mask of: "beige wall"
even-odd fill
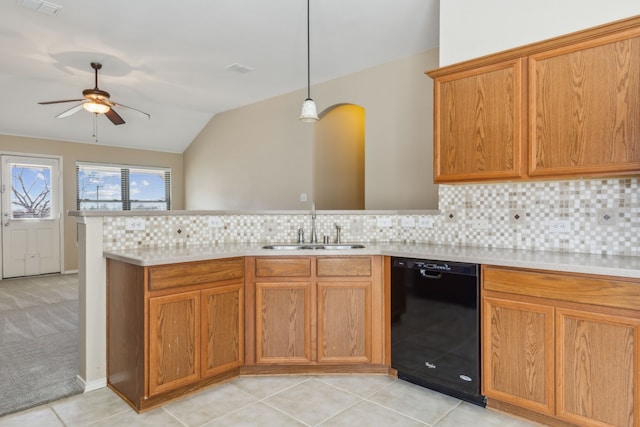
[[[219,114],[211,120],[184,153],[185,177],[185,201],[187,209],[308,209],[313,199],[313,126],[297,120],[307,90],[301,90]],[[432,81],[423,72],[437,67],[439,52],[435,49],[313,86],[310,91],[321,112],[344,102],[364,107],[366,118],[365,201],[367,209],[437,209],[437,186],[433,184],[432,140],[433,136]],[[300,193],[309,194],[309,202],[300,202]]]
[[[65,271],[77,270],[78,266],[78,256],[76,242],[76,219],[67,215],[68,211],[76,210],[75,167],[76,161],[82,161],[168,167],[172,169],[172,201],[173,209],[179,210],[184,208],[184,189],[182,154],[148,151],[60,141],[4,135],[0,135],[0,153],[7,154],[32,154],[62,156],[63,162],[63,196],[64,236],[64,267]]]

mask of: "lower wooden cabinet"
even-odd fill
[[[576,274],[560,273],[483,266],[482,380],[484,393],[489,399],[489,405],[510,410],[521,408],[529,412],[522,415],[541,414],[540,421],[564,422],[584,426],[640,426],[640,309],[640,284],[637,280]]]
[[[483,373],[482,378],[483,392],[487,397],[491,397],[548,415],[554,415],[554,330],[553,306],[515,301],[505,298],[484,297],[482,306],[483,320]]]
[[[149,298],[149,318],[148,322],[149,334],[149,395],[151,396],[192,383],[200,378],[200,291],[196,291],[158,297]]]
[[[107,380],[109,386],[139,411],[146,410],[199,388],[237,375],[244,359],[244,258],[227,259],[149,267],[141,267],[114,260],[107,260]]]
[[[323,257],[302,256],[298,257],[246,257],[247,282],[246,329],[247,350],[245,356],[245,365],[310,366],[352,364],[379,365],[382,370],[385,363],[384,318],[382,257],[375,256]]]

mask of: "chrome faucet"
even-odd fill
[[[338,224],[334,224],[336,229],[336,236],[335,243],[337,244],[341,244],[341,228]]]
[[[316,221],[316,213],[315,202],[313,202],[312,205],[311,215],[312,225],[311,231],[310,242],[312,244],[316,244],[317,242]]]
[[[303,244],[304,242],[304,229],[302,228],[301,227],[298,231],[298,244]]]

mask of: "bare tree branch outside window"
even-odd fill
[[[50,175],[39,172],[32,168],[14,165],[12,168],[12,214],[13,218],[48,218],[51,214],[51,198]],[[28,172],[26,176],[24,172]]]

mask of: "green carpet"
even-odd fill
[[[53,275],[0,281],[0,416],[16,412],[82,392],[76,381],[78,370],[78,282],[77,275]]]

